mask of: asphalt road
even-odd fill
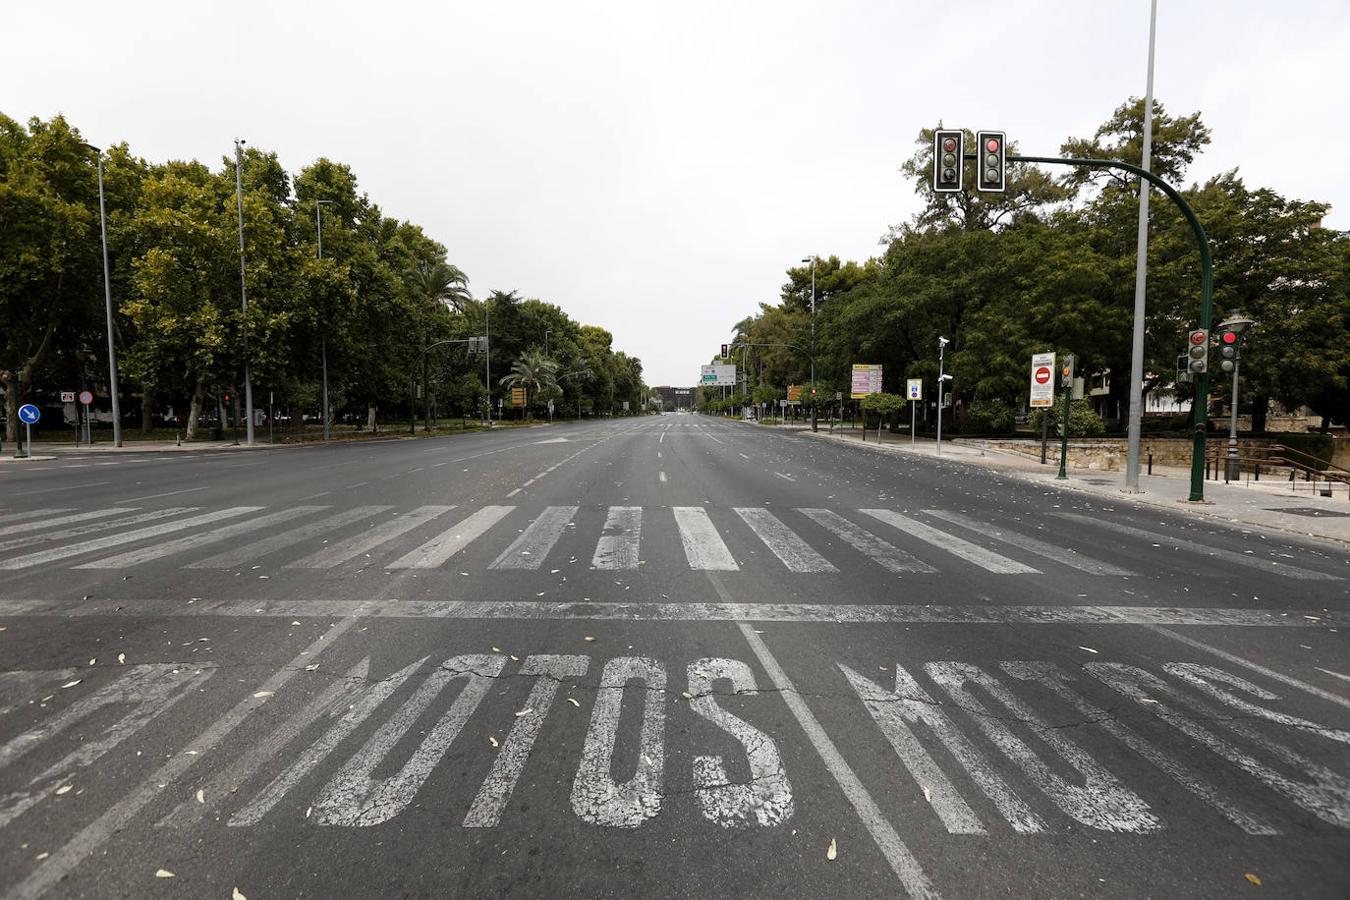
[[[699,416],[669,416],[427,439],[246,452],[72,457],[0,472],[0,897],[671,896],[865,897],[1350,896],[1350,561],[1343,549],[1063,493],[949,462],[903,459]]]

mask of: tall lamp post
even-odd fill
[[[810,304],[811,350],[811,367],[812,417],[812,431],[818,431],[817,409],[815,399],[816,378],[815,373],[815,321],[816,289],[815,285],[818,257],[814,255],[812,257],[802,259],[803,263],[810,262],[812,267],[811,296]]]
[[[321,346],[322,384],[322,416],[323,438],[327,442],[330,438],[330,414],[326,352],[327,321],[322,323]],[[322,243],[321,210],[323,205],[335,202],[325,199],[316,199],[316,221],[317,259],[322,260]]]
[[[241,290],[241,306],[243,313],[244,375],[245,393],[246,442],[251,447],[254,443],[254,427],[252,394],[250,368],[249,333],[247,319],[247,302],[245,278],[246,265],[245,260],[244,227],[242,196],[242,155],[243,147],[246,142],[242,139],[235,139],[236,155],[236,177]]]
[[[94,152],[96,157],[99,197],[106,326],[108,351],[109,381],[114,438],[114,446],[119,448],[123,446],[119,391],[118,371],[114,339],[114,326],[111,297],[103,174],[103,155],[101,149],[85,142],[84,146]]]
[[[942,420],[943,416],[943,392],[944,382],[952,377],[945,374],[945,347],[950,341],[943,336],[939,336],[939,372],[937,398],[936,454],[940,456],[941,448]]]
[[[1232,372],[1232,388],[1230,418],[1230,431],[1227,449],[1226,472],[1226,480],[1234,480],[1240,476],[1240,464],[1237,431],[1239,392],[1238,382],[1240,365],[1242,340],[1245,330],[1255,322],[1251,319],[1246,317],[1237,310],[1232,310],[1228,318],[1219,323],[1221,369]]]
[[[550,329],[545,332],[545,358],[551,358],[549,352],[549,337],[551,334],[552,330]]]

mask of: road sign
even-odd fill
[[[526,388],[511,388],[511,401],[514,406],[524,406],[526,403]]]
[[[80,391],[79,398],[79,403],[87,406],[93,403],[93,395],[89,390]]]
[[[74,391],[61,391],[61,403],[71,403],[75,402],[76,394]]]
[[[626,412],[630,410],[630,401],[622,401],[622,410]]]
[[[907,379],[907,398],[911,401],[922,401],[922,379]]]
[[[843,391],[836,391],[835,396],[835,401],[839,401],[843,399]]]
[[[798,385],[789,385],[787,389],[787,401],[795,403],[800,401],[802,392],[802,386]]]
[[[851,399],[860,399],[869,394],[882,392],[882,364],[854,364],[852,368],[851,389]]]
[[[700,384],[707,386],[734,386],[736,382],[736,368],[735,364],[717,365],[702,365]]]
[[[1051,408],[1054,403],[1054,380],[1055,354],[1051,352],[1034,354],[1031,366],[1030,395],[1030,408]]]
[[[21,422],[28,425],[35,424],[40,420],[41,414],[37,406],[30,404],[23,404],[18,411],[18,416]]]

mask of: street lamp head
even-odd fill
[[[101,155],[102,152],[101,148],[95,146],[90,143],[86,142],[81,142],[81,146],[87,149],[92,151],[96,154]]]
[[[1238,334],[1242,333],[1245,329],[1255,323],[1253,320],[1243,315],[1237,310],[1231,310],[1228,318],[1219,323],[1219,328],[1225,330]]]
[[[951,342],[943,336],[939,336],[938,340],[940,347],[944,347]]]

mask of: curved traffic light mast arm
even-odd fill
[[[814,357],[808,350],[792,344],[783,342],[767,343],[759,343],[737,342],[729,345],[729,348],[744,347],[773,347],[788,348],[801,353],[806,356],[809,361],[814,362]]]
[[[1045,164],[1052,164],[1124,170],[1148,181],[1169,197],[1179,208],[1193,231],[1201,257],[1201,307],[1198,328],[1209,331],[1212,317],[1212,257],[1207,236],[1193,210],[1179,192],[1161,178],[1141,168],[1122,161],[1084,158],[1067,158],[1008,155],[1006,161]],[[1195,425],[1189,501],[1203,501],[1205,441],[1209,379],[1207,371],[1198,374],[1195,380]],[[966,159],[976,159],[975,155],[966,155]]]
[[[416,408],[416,368],[414,368],[410,382],[410,421],[409,434],[415,434]],[[462,339],[449,339],[436,342],[422,349],[419,358],[421,363],[425,363],[426,355],[430,350],[440,346],[452,344],[468,344],[477,341],[478,337]]]

